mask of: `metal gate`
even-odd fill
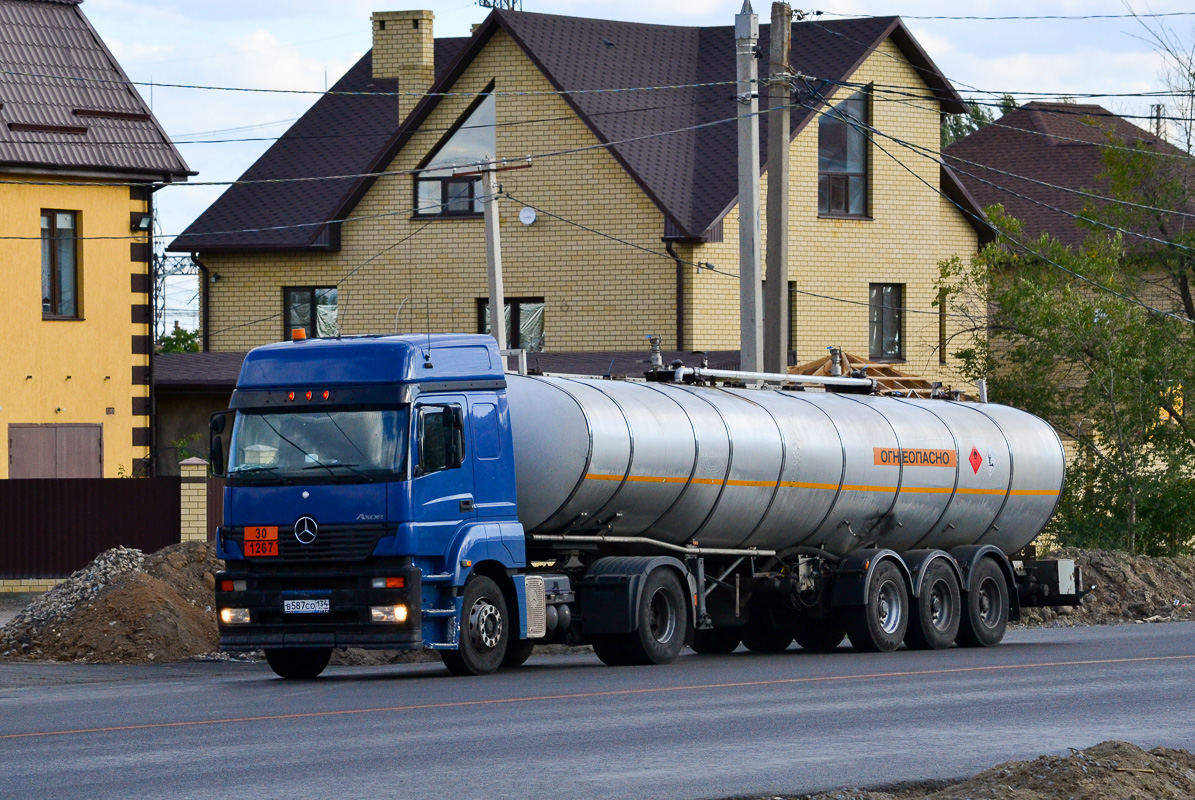
[[[134,547],[149,553],[180,540],[180,480],[177,476],[139,479],[48,479],[0,480],[0,506],[5,522],[0,528],[0,579],[42,579],[64,577],[84,566],[102,551],[118,546]]]

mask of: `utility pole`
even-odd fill
[[[789,148],[791,92],[788,78],[791,40],[792,10],[787,3],[773,2],[771,15],[769,69],[768,185],[767,220],[767,276],[764,297],[764,364],[766,372],[781,373],[787,372],[789,320],[788,290]]]
[[[505,311],[499,219],[497,200],[497,166],[494,158],[488,158],[481,172],[485,198],[483,203],[487,264],[488,290],[491,334],[495,339],[500,352],[508,349],[505,330]]]
[[[742,9],[735,19],[737,74],[738,130],[739,256],[740,292],[740,369],[749,372],[763,372],[762,288],[760,232],[760,181],[758,51],[759,24],[749,0],[745,0]]]

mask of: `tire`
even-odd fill
[[[987,647],[996,645],[1002,640],[1006,631],[1009,613],[1009,597],[1004,575],[998,564],[991,558],[984,558],[974,568],[974,573],[971,577],[971,591],[966,593],[964,608],[956,641],[961,647]]]
[[[822,653],[831,652],[837,649],[846,635],[846,631],[840,624],[832,620],[805,620],[798,622],[794,629],[794,637],[798,645],[805,650]]]
[[[910,616],[905,638],[906,645],[912,649],[925,650],[938,650],[950,647],[957,637],[962,616],[961,590],[954,572],[940,557],[930,562],[925,571],[922,584],[921,595],[914,603],[913,612]]]
[[[907,627],[910,608],[908,587],[901,571],[891,560],[884,560],[872,568],[865,605],[845,608],[844,621],[848,637],[856,650],[867,652],[888,652],[896,650],[903,641]]]
[[[742,628],[738,627],[725,627],[694,631],[694,639],[691,648],[697,653],[705,655],[723,655],[731,653],[738,648],[741,641]]]
[[[296,680],[314,679],[323,672],[330,660],[332,648],[308,648],[266,649],[265,654],[267,662],[273,671],[279,676],[285,679]]]
[[[460,637],[457,650],[441,650],[441,657],[446,667],[457,676],[492,674],[501,666],[508,649],[510,637],[510,622],[504,597],[496,583],[488,577],[475,574],[467,580],[464,588]]]
[[[778,653],[787,650],[793,640],[793,627],[790,620],[785,618],[775,604],[769,602],[764,598],[757,596],[750,601],[748,622],[741,630],[742,643],[752,652],[765,653]]]
[[[592,642],[595,652],[604,663],[612,666],[666,664],[676,660],[687,638],[688,612],[685,604],[687,595],[675,573],[668,568],[660,567],[652,571],[644,582],[640,595],[638,609],[638,630],[624,634],[610,634],[594,637]]]
[[[502,660],[501,665],[502,668],[513,668],[518,667],[524,664],[532,654],[535,644],[535,640],[528,639],[520,640],[512,640],[508,644],[506,653]]]

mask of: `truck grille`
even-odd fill
[[[369,558],[381,537],[396,533],[394,526],[378,525],[320,525],[315,540],[309,545],[302,544],[295,538],[293,526],[279,526],[278,540],[279,544],[279,557],[256,557],[251,560],[256,563],[310,562],[323,561],[359,561]],[[225,528],[221,531],[226,539],[235,543],[244,551],[244,528]]]

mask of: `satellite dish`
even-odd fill
[[[519,213],[519,220],[525,225],[531,225],[537,220],[537,214],[534,208],[528,207],[523,207]]]

